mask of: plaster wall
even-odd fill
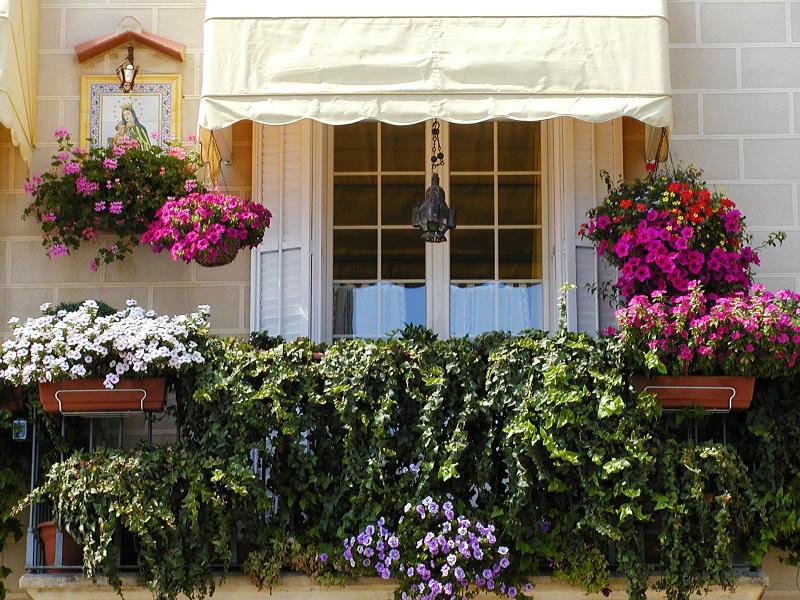
[[[135,47],[136,62],[141,65],[140,74],[181,73],[183,97],[180,129],[183,139],[196,131],[201,75],[203,1],[188,0],[41,0],[36,147],[30,172],[10,142],[8,132],[0,128],[0,340],[8,333],[8,317],[38,315],[41,303],[82,300],[91,297],[121,308],[127,298],[135,298],[141,305],[163,313],[187,312],[204,303],[212,306],[212,326],[217,334],[244,335],[249,331],[250,254],[243,251],[231,265],[209,269],[172,261],[166,252],[155,256],[147,247],[139,247],[131,258],[92,271],[87,267],[95,248],[88,244],[68,257],[49,260],[41,245],[41,233],[36,221],[21,221],[21,214],[29,200],[22,190],[28,175],[48,170],[51,156],[58,146],[52,136],[55,128],[66,127],[78,140],[80,89],[80,75],[112,75],[124,56],[124,47],[79,64],[73,45],[116,30],[124,18],[133,16],[142,28],[187,45],[185,62],[173,61],[145,47]],[[251,127],[248,122],[234,126],[232,164],[224,169],[221,185],[228,191],[249,197],[251,188]]]
[[[762,250],[758,279],[770,288],[800,289],[800,217],[798,209],[798,192],[800,188],[800,2],[765,1],[676,0],[669,2],[670,32],[670,58],[674,114],[672,152],[675,160],[702,166],[709,181],[726,190],[743,211],[757,243],[771,231],[782,230],[788,235],[782,248]]]

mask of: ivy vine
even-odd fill
[[[410,327],[391,340],[343,340],[325,348],[304,339],[291,342],[260,336],[252,341],[208,337],[203,352],[207,362],[174,384],[181,438],[174,444],[126,451],[105,449],[76,454],[51,468],[44,484],[27,501],[49,501],[83,547],[86,574],[105,576],[119,590],[114,547],[121,530],[137,540],[139,576],[157,598],[200,597],[214,590],[215,576],[229,567],[233,546],[256,585],[270,587],[283,569],[299,570],[325,582],[339,581],[353,572],[342,559],[342,541],[378,518],[397,519],[406,503],[428,496],[451,500],[456,510],[497,525],[497,538],[510,548],[510,578],[547,573],[593,592],[608,590],[611,573],[623,573],[632,599],[645,600],[649,573],[659,572],[656,585],[671,600],[685,600],[712,585],[732,585],[734,563],[757,565],[772,544],[788,552],[790,561],[800,559],[800,459],[791,452],[800,442],[797,382],[772,381],[759,384],[751,412],[728,417],[731,444],[686,435],[686,424],[720,417],[662,415],[655,398],[632,391],[620,341],[560,331],[552,335],[533,331],[517,337],[494,333],[471,339],[438,340],[429,331]],[[655,532],[656,558],[646,551],[645,529]]]

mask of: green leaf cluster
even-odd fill
[[[518,337],[494,333],[471,339],[438,340],[428,330],[408,329],[392,340],[342,340],[324,349],[305,339],[290,342],[262,336],[252,341],[208,337],[202,349],[206,361],[175,381],[179,443],[127,452],[100,450],[55,464],[45,483],[27,501],[49,501],[85,549],[85,571],[120,584],[110,549],[119,530],[129,532],[137,542],[140,576],[158,598],[199,597],[213,590],[215,569],[227,568],[234,543],[253,581],[268,586],[288,567],[330,583],[351,572],[341,557],[342,541],[381,517],[397,520],[405,504],[429,496],[453,501],[456,511],[496,525],[498,541],[510,548],[512,578],[548,573],[594,592],[606,588],[614,571],[626,576],[630,598],[644,600],[651,572],[670,600],[683,600],[713,584],[732,584],[732,564],[746,561],[755,566],[772,544],[789,551],[791,560],[800,559],[800,459],[791,452],[800,442],[797,386],[785,381],[758,386],[753,411],[729,417],[730,443],[693,441],[685,427],[705,417],[663,415],[654,397],[633,392],[622,346],[616,340],[560,331],[553,335],[532,331]],[[660,554],[653,565],[646,562],[645,528],[655,531]]]

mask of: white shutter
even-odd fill
[[[575,120],[573,127],[573,142],[575,218],[578,224],[585,222],[587,211],[601,202],[606,192],[605,184],[599,174],[602,169],[611,173],[612,181],[616,182],[622,174],[622,140],[620,119],[610,122],[595,124]],[[614,269],[597,256],[592,244],[577,237],[575,232],[575,239],[576,322],[578,331],[595,332],[615,323],[613,307],[596,293],[589,291],[586,287],[614,281],[616,277]]]
[[[251,303],[251,329],[292,339],[310,334],[311,230],[310,122],[299,122],[284,126],[268,126],[254,125],[254,196],[272,212],[272,222],[261,245],[253,251],[253,269]]]

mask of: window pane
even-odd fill
[[[454,337],[473,336],[486,331],[495,330],[495,284],[488,283],[475,285],[471,284],[450,284],[450,334]]]
[[[377,225],[377,176],[336,176],[334,180],[334,226],[349,225]]]
[[[466,125],[450,124],[450,137],[449,156],[444,159],[449,162],[451,171],[494,171],[494,143],[493,139],[494,131],[493,122],[488,122]]]
[[[377,122],[360,122],[352,124],[334,127],[334,172],[354,172],[377,171]]]
[[[541,279],[541,243],[539,231],[529,229],[515,230],[499,230],[498,248],[499,252],[499,279],[505,280],[522,279]]]
[[[423,123],[405,126],[381,124],[381,171],[424,171],[426,167],[426,141],[425,130],[427,126]]]
[[[542,284],[508,284],[500,283],[497,292],[498,314],[498,322],[497,329],[503,331],[509,331],[514,334],[518,333],[524,329],[541,329],[543,317],[542,302]]]
[[[338,336],[377,337],[378,284],[333,284],[333,335]]]
[[[381,296],[382,335],[388,335],[394,330],[403,328],[404,324],[424,325],[426,321],[425,304],[425,284],[407,284],[383,283],[380,285]]]
[[[406,324],[423,325],[426,319],[425,310],[425,284],[368,283],[370,284],[333,284],[333,336],[377,337],[389,335],[393,330],[402,328]],[[378,294],[380,294],[380,311],[378,307]],[[382,321],[378,320],[379,311]]]
[[[447,199],[450,206],[456,208],[457,223],[461,225],[494,225],[494,176],[461,176],[453,175],[450,179],[451,197]]]
[[[539,143],[540,126],[539,122],[527,122],[503,121],[498,123],[498,167],[500,171],[540,171]]]
[[[509,331],[515,335],[524,329],[541,328],[543,322],[542,299],[542,284],[520,284],[487,283],[478,285],[468,284],[451,284],[450,289],[450,332],[453,337],[473,336],[489,331]]]
[[[499,175],[498,180],[498,224],[503,225],[528,225],[541,224],[541,210],[539,176],[507,176]]]
[[[333,235],[333,279],[338,280],[352,280],[377,279],[377,230],[334,230]]]
[[[489,280],[494,279],[494,230],[475,230],[457,229],[447,233],[450,237],[450,250],[451,280]]]
[[[414,206],[424,200],[425,186],[425,176],[383,176],[381,186],[381,219],[383,225],[411,225],[412,211]]]
[[[425,279],[425,242],[420,238],[420,231],[413,229],[401,230],[381,230],[382,244],[381,248],[382,256],[381,279]]]

